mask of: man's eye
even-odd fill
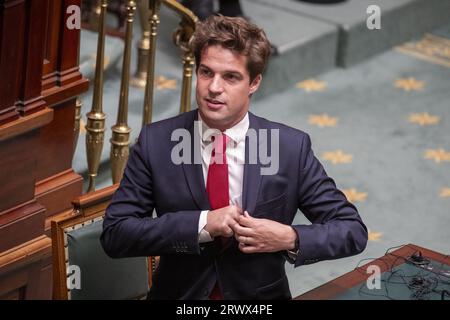
[[[230,74],[231,75],[227,75],[226,74],[225,79],[231,81],[236,81],[237,79],[238,78],[234,75]]]
[[[206,69],[200,69],[200,74],[206,76],[211,76],[212,74],[212,72]]]

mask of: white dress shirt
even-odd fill
[[[243,119],[237,124],[223,132],[230,139],[226,147],[226,157],[228,166],[229,192],[230,205],[236,205],[242,208],[242,198],[243,178],[245,158],[245,139],[249,126],[249,118],[247,112]],[[207,181],[208,169],[211,157],[212,143],[211,136],[216,136],[221,134],[220,130],[215,130],[208,127],[204,121],[202,121],[200,113],[198,113],[198,118],[201,123],[198,127],[200,132],[201,146],[202,165],[204,181],[206,187]],[[205,210],[201,212],[198,226],[199,238],[200,243],[213,240],[208,231],[203,229],[207,223],[207,215],[210,210]]]

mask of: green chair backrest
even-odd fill
[[[109,300],[130,299],[137,299],[145,297],[148,291],[148,278],[147,257],[113,259],[107,256],[100,243],[100,236],[102,232],[102,219],[71,231],[67,232],[67,250],[69,267],[76,266],[68,270],[74,270],[73,274],[68,272],[68,285],[70,285],[70,290],[69,299],[76,300],[101,299]]]

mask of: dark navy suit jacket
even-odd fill
[[[198,243],[198,223],[201,210],[211,209],[206,192],[201,164],[174,164],[171,160],[171,150],[180,141],[171,141],[171,133],[178,128],[186,128],[194,138],[194,121],[198,118],[197,109],[175,117],[148,125],[141,132],[137,143],[133,148],[122,180],[106,212],[101,242],[106,253],[111,257],[160,256],[160,264],[154,275],[149,297],[156,299],[207,299],[216,281],[219,281],[225,299],[289,299],[291,295],[285,271],[285,252],[245,254],[239,250],[237,241],[233,238],[225,249],[216,247],[215,242]],[[279,171],[273,175],[261,175],[262,163],[250,164],[246,163],[244,167],[243,198],[242,207],[254,217],[274,220],[290,226],[299,208],[312,225],[293,225],[299,237],[299,254],[294,266],[310,264],[323,260],[341,258],[359,253],[365,248],[367,241],[367,230],[356,209],[337,188],[313,153],[309,136],[302,131],[249,114],[249,129],[279,129]],[[247,137],[246,160],[249,155]],[[156,217],[151,216],[155,209]]]

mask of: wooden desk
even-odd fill
[[[380,269],[381,273],[388,271],[395,267],[405,263],[405,259],[411,256],[415,253],[420,252],[422,256],[435,262],[440,263],[444,266],[450,266],[450,257],[428,249],[413,244],[409,244],[390,252],[383,256],[359,267],[354,270],[320,286],[297,297],[293,300],[319,300],[335,299],[338,295],[342,294],[351,289],[366,282],[366,281],[373,273],[367,273],[368,267],[370,266],[377,265]],[[370,297],[363,297],[363,299],[370,299]],[[450,284],[448,289],[445,290],[450,290]],[[450,271],[450,267],[446,269]],[[447,295],[446,299],[450,299]]]

